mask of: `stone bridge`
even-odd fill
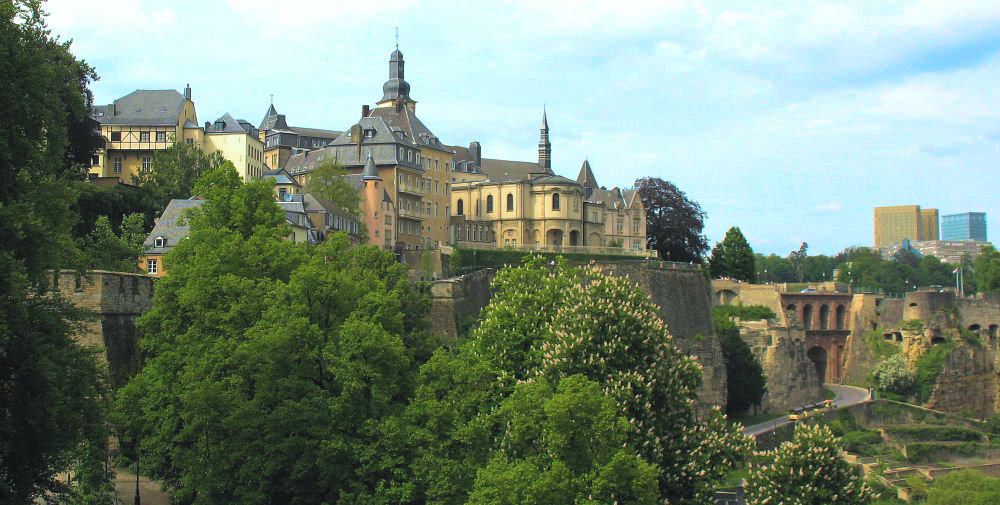
[[[848,315],[853,294],[838,292],[799,292],[801,293],[787,292],[779,294],[782,306],[789,323],[797,322],[802,325],[805,331],[807,346],[807,356],[814,364],[817,373],[823,382],[833,383],[840,382],[843,378],[843,362],[844,348],[851,330]]]

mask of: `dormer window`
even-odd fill
[[[376,133],[375,129],[370,128],[364,130],[364,137],[367,138],[374,138]]]
[[[164,247],[166,243],[166,239],[162,237],[157,237],[155,238],[154,239],[154,247],[157,248],[162,248]]]

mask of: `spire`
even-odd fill
[[[362,180],[371,180],[373,179],[382,180],[378,173],[373,157],[372,153],[370,151],[364,166],[362,174]]]
[[[577,182],[589,189],[595,189],[599,187],[597,183],[588,160],[585,159],[578,175]]]
[[[540,131],[540,138],[538,146],[538,152],[539,154],[538,163],[541,169],[546,172],[551,173],[551,145],[549,141],[549,131],[547,123],[546,112],[543,104],[543,112],[542,127]]]
[[[271,102],[269,107],[266,113],[259,126],[258,130],[269,130],[273,129],[278,118],[278,114],[273,104],[273,95],[271,95]]]
[[[405,102],[412,102],[409,96],[410,85],[404,79],[404,60],[403,55],[398,48],[391,53],[390,60],[389,78],[383,86],[384,95],[380,103],[393,100],[401,100]]]

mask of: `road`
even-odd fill
[[[835,393],[834,403],[839,407],[846,407],[867,401],[870,397],[867,389],[849,386],[834,384],[824,384],[824,388],[829,389]],[[787,415],[752,426],[748,426],[744,428],[744,433],[752,436],[756,436],[762,433],[791,422]]]

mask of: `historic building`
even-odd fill
[[[557,175],[552,171],[552,155],[547,116],[543,110],[537,162],[525,162],[482,158],[480,144],[474,141],[468,149],[455,146],[455,164],[451,202],[454,215],[451,219],[451,242],[465,247],[499,247],[573,252],[605,250],[610,253],[621,253],[623,249],[633,254],[647,255],[645,210],[636,191],[616,188],[609,190],[599,186],[588,160],[583,162],[576,180]]]
[[[218,151],[235,166],[242,179],[249,181],[261,178],[264,173],[264,146],[258,135],[258,131],[248,121],[234,119],[230,114],[226,113],[213,123],[205,123],[202,148],[207,153]]]
[[[333,142],[342,132],[330,130],[312,128],[294,127],[288,125],[284,114],[278,114],[272,102],[258,128],[260,140],[264,142],[264,161],[271,169],[283,168],[291,155],[319,149]]]

